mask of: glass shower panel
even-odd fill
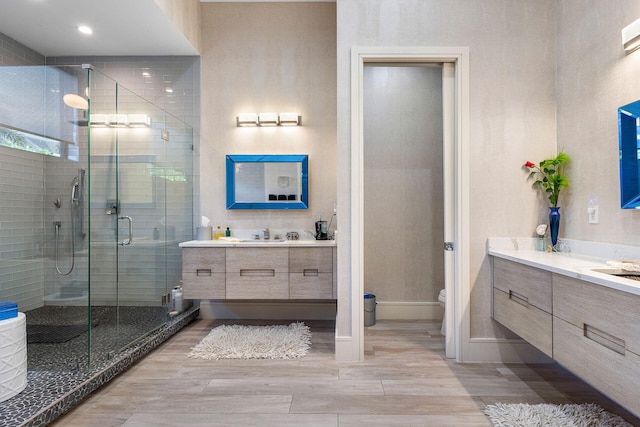
[[[128,124],[118,128],[118,195],[120,203],[118,258],[118,294],[121,346],[125,346],[165,323],[167,319],[167,296],[169,283],[166,274],[167,250],[167,191],[165,166],[168,161],[167,141],[161,138],[165,129],[164,112],[130,91],[119,86],[118,91],[118,110],[119,120]]]
[[[161,136],[164,115],[160,109],[95,70],[91,70],[90,156],[91,176],[91,226],[93,238],[91,245],[91,295],[92,321],[97,324],[91,342],[92,363],[98,362],[129,345],[165,323],[167,319],[166,236],[164,231],[166,220],[166,188],[157,171],[166,157],[166,148]]]

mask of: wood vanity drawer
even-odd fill
[[[182,272],[183,288],[183,297],[186,299],[225,299],[225,268],[226,248],[182,248],[183,266]]]
[[[290,299],[333,299],[333,273],[313,273],[308,270],[304,273],[290,273],[289,276],[290,294],[289,295]]]
[[[602,331],[605,339],[612,342],[613,346],[620,345],[619,341],[623,341],[625,349],[640,356],[640,317],[638,313],[640,305],[640,296],[564,276],[553,274],[553,293],[554,315],[572,324],[582,330],[587,329]]]
[[[521,264],[499,258],[493,257],[493,279],[494,287],[515,298],[534,306],[548,313],[553,313],[552,308],[552,294],[551,273],[547,271]]]
[[[212,273],[225,273],[226,255],[226,248],[182,248],[183,266],[183,272],[195,273],[199,270],[211,270]]]
[[[519,299],[499,289],[493,288],[493,318],[497,321],[502,324],[547,355],[551,357],[553,353],[553,318],[551,314]]]
[[[553,328],[554,340],[554,357],[559,363],[608,396],[636,414],[640,414],[640,399],[638,399],[638,387],[637,383],[640,376],[640,356],[628,351],[622,354],[612,350],[585,336],[584,330],[556,317]]]
[[[194,273],[187,272],[183,273],[183,297],[186,299],[223,299],[226,297],[225,284],[225,273],[214,273],[204,270],[198,270],[198,272]]]
[[[288,248],[258,247],[260,248],[228,248],[226,254],[226,269],[227,273],[239,274],[244,271],[255,270],[272,270],[277,274],[284,273],[288,273],[289,259],[289,253]]]
[[[331,273],[333,269],[332,265],[333,255],[333,251],[331,247],[315,248],[308,247],[310,248],[289,248],[289,269],[290,273],[303,273],[306,271],[314,270],[319,273]]]
[[[244,270],[240,273],[227,273],[226,278],[226,299],[289,299],[289,286],[287,273],[277,273],[273,270],[264,269],[262,270],[254,269],[250,271]]]

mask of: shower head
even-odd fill
[[[79,202],[79,189],[80,181],[79,181],[78,177],[74,177],[72,181],[71,197],[71,201],[72,205],[77,205]]]

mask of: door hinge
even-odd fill
[[[454,243],[452,242],[444,242],[444,250],[447,251],[453,251],[454,249]]]

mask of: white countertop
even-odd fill
[[[299,240],[250,240],[238,239],[226,237],[223,237],[218,240],[194,240],[180,243],[179,246],[184,248],[209,247],[332,247],[336,246],[336,240],[313,240],[309,239]]]
[[[640,281],[615,276],[605,273],[593,271],[593,269],[615,269],[606,262],[633,259],[639,259],[640,247],[635,247],[619,245],[609,245],[598,243],[592,245],[588,242],[566,240],[573,252],[564,253],[535,251],[535,238],[488,238],[487,243],[487,251],[489,255],[520,263],[544,270],[630,293],[640,295]],[[612,254],[624,254],[624,257],[615,258],[605,257]],[[577,249],[583,249],[583,253],[573,251]],[[597,256],[599,251],[605,256]],[[594,248],[603,250],[593,250]]]

